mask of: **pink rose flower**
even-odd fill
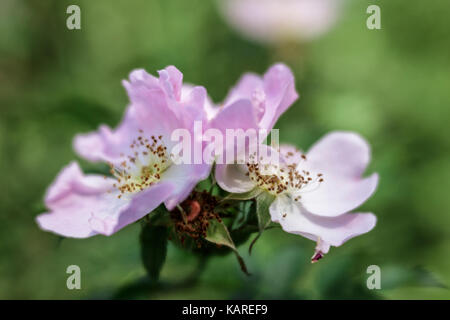
[[[244,192],[257,188],[274,195],[275,199],[269,209],[272,221],[279,223],[284,231],[300,235],[317,242],[316,252],[313,257],[313,262],[318,260],[329,251],[330,246],[339,246],[349,239],[367,232],[375,226],[376,218],[372,213],[349,213],[367,200],[375,191],[379,176],[375,173],[366,178],[361,177],[370,160],[370,151],[368,143],[361,137],[355,133],[343,132],[334,132],[327,135],[320,140],[304,155],[293,147],[289,146],[281,146],[280,151],[283,160],[276,164],[253,164],[229,166],[226,174],[216,177],[219,185],[229,192]]]
[[[37,216],[37,222],[41,228],[68,237],[84,238],[97,234],[109,235],[146,215],[164,202],[169,211],[186,198],[198,182],[209,175],[210,166],[205,164],[193,165],[173,163],[170,151],[175,143],[171,139],[171,134],[175,129],[184,128],[192,132],[194,120],[207,121],[204,106],[206,99],[206,90],[202,87],[183,88],[182,75],[175,67],[170,66],[159,72],[159,79],[141,70],[131,72],[129,81],[123,81],[131,102],[120,125],[114,131],[102,124],[98,131],[76,136],[74,140],[74,148],[81,157],[94,162],[105,162],[110,165],[112,177],[104,177],[97,175],[83,175],[78,165],[74,162],[62,170],[47,192],[45,199],[48,212]]]

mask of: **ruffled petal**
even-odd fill
[[[266,98],[266,105],[265,112],[259,124],[261,128],[269,130],[272,129],[275,123],[282,114],[297,100],[299,96],[295,88],[295,79],[291,70],[286,65],[279,63],[274,65],[268,70],[264,76],[264,90]]]
[[[239,80],[236,86],[231,89],[223,103],[225,107],[230,105],[234,102],[243,99],[251,100],[252,96],[257,89],[263,90],[263,82],[262,78],[258,75],[253,73],[245,73]]]
[[[284,64],[279,63],[274,65],[261,77],[253,73],[247,73],[243,75],[236,86],[232,88],[224,103],[224,109],[228,108],[235,102],[239,100],[246,99],[252,103],[259,128],[269,130],[272,128],[277,120],[286,109],[298,98],[298,94],[295,89],[295,79],[290,69]]]
[[[201,122],[203,129],[206,129],[208,117],[207,112],[209,112],[205,109],[205,105],[207,101],[207,93],[205,88],[200,86],[195,86],[188,90],[183,86],[182,102],[178,110],[178,116],[183,123],[184,127],[192,131],[195,123],[195,121]]]
[[[169,66],[164,69],[157,72],[160,77],[160,83],[166,92],[169,98],[174,99],[179,101],[181,98],[183,75],[175,66]]]
[[[215,128],[221,131],[224,137],[226,136],[226,129],[241,129],[245,131],[248,129],[257,129],[258,127],[252,104],[247,100],[238,100],[226,108],[222,109],[217,115],[210,123],[210,127]]]
[[[116,130],[111,130],[108,126],[101,125],[98,131],[86,134],[77,135],[74,140],[74,148],[81,157],[94,162],[100,161],[116,163],[122,161],[123,155],[129,155],[131,151],[130,146],[134,140],[141,136],[148,138],[153,135],[162,137],[164,144],[168,149],[175,144],[171,140],[171,135],[175,129],[184,127],[182,122],[176,116],[172,110],[168,108],[165,94],[162,90],[153,88],[149,89],[146,82],[138,81],[131,82],[123,81],[133,104],[127,108],[125,115],[121,123]]]
[[[129,147],[133,140],[137,138],[139,127],[138,117],[135,108],[128,107],[125,112],[125,116],[115,131],[105,125],[101,125],[98,131],[85,134],[80,134],[76,135],[73,142],[73,146],[75,150],[81,157],[93,162],[97,162],[101,161],[108,162],[114,162],[121,157],[121,154],[129,151]]]
[[[368,232],[373,229],[376,223],[376,217],[371,213],[353,213],[345,214],[335,217],[320,217],[310,213],[298,203],[286,196],[281,196],[276,198],[270,207],[270,212],[272,221],[280,223],[284,231],[295,234],[298,234],[319,242],[319,248],[323,253],[327,253],[329,246],[339,246],[348,240],[354,237]]]
[[[55,208],[59,203],[60,200],[63,199],[74,192],[84,195],[94,195],[106,192],[112,189],[115,180],[98,175],[92,175],[84,176],[79,166],[76,162],[72,162],[64,168],[63,168],[47,191],[44,200],[46,206],[51,209]]]

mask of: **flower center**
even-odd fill
[[[161,179],[161,175],[172,163],[166,148],[162,141],[162,136],[157,137],[153,136],[149,139],[140,136],[130,144],[131,154],[127,156],[123,155],[124,160],[118,165],[110,164],[110,172],[117,179],[117,183],[113,185],[120,191],[119,199],[124,193],[133,193],[141,191],[151,186],[156,183]]]
[[[248,173],[245,174],[261,188],[276,196],[283,194],[291,194],[296,202],[301,199],[301,193],[315,191],[324,180],[322,173],[314,174],[306,170],[302,170],[298,164],[290,163],[271,164],[247,163]],[[306,161],[306,156],[302,155],[301,157],[302,161]]]

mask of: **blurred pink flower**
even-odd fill
[[[274,195],[275,199],[269,208],[272,221],[279,223],[286,232],[298,234],[317,242],[317,246],[313,261],[317,260],[329,251],[330,246],[339,246],[351,238],[369,231],[375,226],[376,218],[372,213],[348,213],[362,204],[372,195],[376,188],[379,176],[375,173],[367,178],[361,178],[370,160],[370,151],[369,146],[365,140],[355,133],[343,132],[335,132],[327,135],[314,145],[305,156],[292,146],[281,146],[280,151],[283,161],[278,164],[251,164],[230,166],[225,174],[216,178],[221,187],[230,192],[238,190],[245,192],[257,187]]]
[[[74,162],[62,170],[47,192],[45,203],[50,212],[37,216],[37,221],[41,228],[69,237],[83,238],[98,234],[110,235],[127,225],[141,218],[164,202],[167,208],[171,210],[188,196],[197,183],[209,175],[210,166],[205,164],[195,165],[173,164],[169,152],[175,143],[169,138],[175,129],[183,128],[193,131],[193,120],[207,121],[204,109],[206,90],[202,87],[193,87],[182,91],[182,74],[174,67],[168,67],[159,72],[159,78],[154,77],[142,70],[133,71],[130,75],[130,81],[123,81],[131,102],[120,125],[114,131],[102,124],[97,132],[75,136],[74,147],[80,156],[91,161],[100,161],[108,163],[111,168],[112,178],[95,175],[83,175],[78,165]]]
[[[294,41],[307,41],[315,38],[321,35],[330,29],[335,22],[338,16],[339,7],[341,0],[224,0],[219,3],[225,17],[232,26],[249,38],[264,43],[276,43]]]

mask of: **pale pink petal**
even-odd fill
[[[166,143],[170,140],[170,135],[175,128],[181,127],[181,123],[177,118],[172,110],[168,106],[168,99],[166,94],[160,84],[159,80],[142,69],[132,71],[128,81],[123,81],[123,84],[127,91],[132,103],[127,109],[123,120],[115,130],[110,129],[108,126],[102,125],[97,132],[77,135],[74,140],[74,148],[80,156],[91,161],[96,161],[115,162],[130,152],[130,145],[138,136],[142,135],[141,131],[148,136],[154,135],[156,136],[163,135]],[[163,73],[168,76],[168,71]],[[171,73],[176,73],[172,69]]]
[[[63,168],[54,181],[46,191],[45,200],[45,204],[48,208],[52,209],[55,205],[59,203],[59,200],[74,192],[86,195],[102,193],[112,189],[112,185],[115,183],[115,179],[108,178],[98,175],[94,175],[84,176],[79,166],[76,162],[72,162],[64,168]]]
[[[49,189],[46,196],[46,202],[49,212],[39,215],[36,219],[41,228],[67,237],[84,238],[99,234],[109,235],[129,224],[141,218],[146,214],[152,211],[168,197],[174,186],[166,182],[157,184],[138,193],[124,195],[119,199],[119,192],[112,186],[116,180],[95,175],[84,176],[76,163],[72,163],[63,169]]]
[[[236,86],[231,89],[223,103],[225,107],[230,105],[238,100],[243,99],[247,99],[251,100],[255,90],[263,90],[263,86],[264,87],[262,78],[258,75],[253,73],[245,73],[239,80]]]
[[[285,64],[277,63],[270,68],[262,77],[252,73],[244,74],[237,84],[230,92],[225,100],[224,105],[225,110],[231,106],[235,102],[239,100],[246,99],[252,103],[254,109],[254,113],[260,128],[270,130],[281,115],[299,96],[295,89],[295,79],[290,69]]]
[[[143,85],[134,85],[127,81],[122,81],[125,87],[129,96],[132,106],[135,110],[136,121],[140,129],[153,133],[171,134],[174,129],[182,127],[182,123],[176,116],[176,115],[172,109],[168,107],[166,93],[161,89],[149,89]]]
[[[129,77],[129,82],[134,85],[143,85],[147,86],[148,89],[152,89],[159,88],[160,82],[159,84],[159,79],[148,73],[143,69],[136,69],[132,71],[131,70]]]
[[[215,174],[215,178],[219,186],[226,191],[233,193],[243,193],[252,190],[257,185],[252,181],[250,180],[248,176],[244,175],[248,172],[246,165],[232,164],[216,164]]]
[[[129,107],[125,110],[125,115],[122,121],[116,129],[112,131],[107,125],[101,125],[98,131],[85,134],[80,134],[76,135],[73,142],[73,146],[76,152],[82,157],[90,161],[96,162],[100,161],[113,162],[123,153],[129,151],[129,146],[133,140],[137,138],[139,125],[138,119],[135,108]]]
[[[360,178],[365,169],[370,159],[370,153],[368,144],[358,135],[353,133],[339,132],[329,134],[323,138],[311,148],[307,155],[307,160],[299,164],[299,170],[303,168],[314,173],[322,173],[324,181],[314,190],[301,193],[302,203],[308,211],[321,216],[336,216],[350,211],[356,208],[366,201],[375,192],[378,182],[378,174],[373,174],[367,178]]]
[[[315,214],[323,216],[336,216],[350,211],[358,207],[366,201],[375,191],[378,183],[378,174],[374,173],[370,177],[363,179],[356,179],[344,178],[337,176],[332,176],[325,173],[324,180],[315,190],[308,192],[308,191],[300,193],[302,203],[307,210]]]
[[[286,65],[279,63],[274,65],[268,70],[264,76],[264,91],[266,98],[266,105],[265,112],[259,124],[261,128],[270,130],[281,115],[297,100],[299,96],[295,88],[295,78],[290,69]]]
[[[207,112],[205,108],[205,105],[207,101],[207,93],[205,88],[200,86],[196,86],[189,90],[183,89],[182,103],[180,105],[178,114],[183,123],[184,127],[190,129],[188,130],[193,130],[194,122],[197,121],[202,123],[203,129],[207,129]]]
[[[133,196],[127,208],[123,208],[119,214],[116,213],[117,221],[111,233],[105,233],[108,235],[116,232],[127,225],[137,221],[155,209],[168,198],[172,195],[173,191],[177,187],[167,181],[162,181],[140,192],[139,192]],[[111,215],[110,211],[108,215]]]
[[[351,132],[336,131],[326,135],[313,145],[309,150],[307,154],[307,164],[310,169],[316,171],[321,171],[347,177],[358,178],[363,174],[370,160],[370,148],[368,143],[358,134]]]
[[[236,101],[226,108],[222,109],[217,115],[211,122],[210,126],[217,129],[221,131],[225,138],[227,128],[228,129],[240,129],[244,130],[251,129],[257,129],[258,127],[252,104],[247,100],[240,100]]]
[[[206,179],[209,175],[211,169],[211,165],[205,164],[173,164],[167,171],[163,173],[162,178],[163,181],[171,183],[174,187],[170,196],[165,202],[165,204],[168,210],[173,210],[175,206],[185,200],[197,184],[200,181]]]
[[[371,213],[351,213],[345,214],[335,217],[320,217],[310,213],[298,203],[286,196],[280,196],[274,201],[270,207],[270,212],[272,221],[280,223],[284,231],[304,236],[312,240],[321,242],[320,249],[325,253],[329,250],[326,248],[330,245],[335,246],[339,246],[348,240],[359,235],[366,233],[373,229],[376,223],[376,217]]]
[[[184,83],[182,87],[181,97],[182,105],[187,106],[192,105],[193,108],[198,109],[198,108],[202,109],[202,114],[206,118],[202,120],[206,123],[209,120],[213,119],[216,115],[219,112],[220,108],[216,106],[208,95],[205,88],[200,86],[195,86],[191,84]],[[199,110],[194,112],[198,115]]]
[[[179,101],[181,98],[181,94],[183,78],[183,74],[174,66],[169,66],[164,69],[157,72],[160,77],[160,83],[166,92],[168,97]]]

